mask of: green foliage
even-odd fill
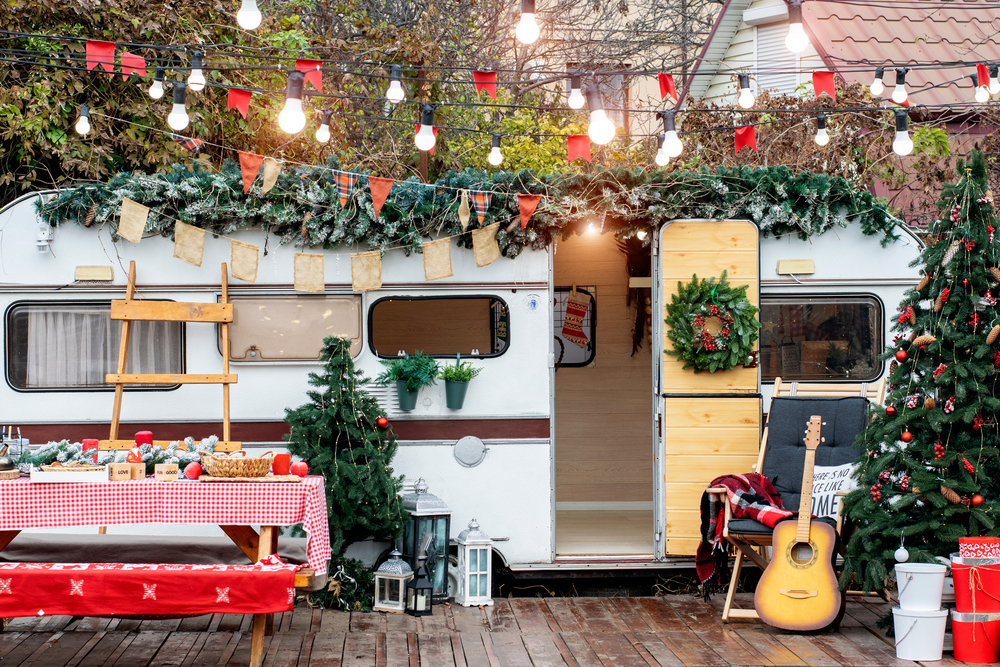
[[[329,570],[330,576],[327,588],[307,594],[306,599],[310,606],[341,610],[345,612],[357,611],[368,612],[372,611],[374,586],[374,572],[357,559],[341,558],[332,558]]]
[[[914,155],[925,155],[937,159],[947,157],[951,152],[946,129],[927,126],[920,126],[914,130],[912,138],[914,146]]]
[[[376,383],[383,385],[404,381],[407,391],[415,392],[423,387],[435,385],[439,367],[437,361],[432,357],[424,354],[418,350],[413,355],[405,354],[402,358],[380,359],[380,363],[387,368],[376,379]]]
[[[309,384],[317,389],[308,391],[310,402],[295,409],[286,409],[285,421],[289,424],[288,451],[309,463],[311,471],[325,478],[331,545],[335,560],[353,542],[373,536],[377,539],[393,539],[399,535],[408,516],[399,497],[402,477],[394,477],[390,466],[397,447],[396,438],[390,431],[377,428],[377,419],[386,415],[375,399],[361,389],[368,381],[360,370],[356,370],[350,352],[351,340],[343,338],[327,337],[320,358],[325,364],[323,374],[309,373]]]
[[[193,437],[186,438],[183,442],[179,441],[170,442],[166,448],[156,445],[143,444],[138,448],[147,474],[154,474],[156,464],[167,463],[177,464],[181,470],[190,462],[200,462],[202,453],[212,453],[219,438],[213,435],[196,443]],[[24,452],[16,461],[17,465],[22,467],[49,465],[55,462],[66,464],[75,461],[83,463],[93,463],[94,449],[83,450],[82,443],[70,443],[67,439],[59,442],[51,442],[39,448],[33,453]],[[117,462],[126,462],[127,450],[107,450],[98,452],[97,464],[102,465]]]
[[[912,562],[929,562],[958,550],[958,537],[1000,534],[995,515],[1000,508],[1000,401],[997,382],[1000,351],[985,339],[997,319],[997,282],[988,271],[1000,262],[1000,253],[995,232],[1000,226],[988,188],[983,154],[973,150],[967,163],[959,162],[960,182],[945,187],[939,205],[943,214],[930,231],[929,242],[920,259],[926,278],[919,291],[911,288],[902,300],[894,329],[899,332],[880,358],[892,361],[886,405],[895,408],[891,416],[880,406],[871,407],[870,422],[855,444],[864,453],[856,474],[860,487],[846,496],[846,515],[855,527],[847,546],[841,584],[846,586],[852,578],[866,590],[882,589],[894,563],[894,551],[904,545]],[[964,501],[953,504],[946,498],[945,489],[953,490]],[[985,501],[977,507],[969,501],[978,493]],[[909,444],[900,439],[905,431],[913,435]],[[906,352],[905,361],[895,361],[898,352]]]
[[[473,367],[471,362],[462,362],[459,354],[454,365],[442,365],[438,378],[446,381],[459,382],[469,382],[481,372],[482,368]]]

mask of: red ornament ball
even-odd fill
[[[894,406],[890,405],[885,408],[885,414],[890,417],[892,417],[896,415],[896,409]]]
[[[377,426],[382,429],[388,428],[389,423],[388,419],[384,416],[377,419]]]
[[[302,461],[294,462],[290,467],[290,472],[295,475],[302,477],[307,476],[309,468],[306,462]]]
[[[184,475],[187,479],[194,480],[198,479],[202,475],[203,471],[202,466],[197,462],[191,462],[184,469]]]
[[[971,504],[974,506],[979,506],[983,504],[984,500],[983,496],[979,494],[974,494],[971,499]]]
[[[907,443],[911,441],[912,441],[913,437],[912,433],[908,431],[903,431],[900,437],[902,441]]]
[[[895,359],[900,363],[907,361],[908,355],[905,350],[898,350],[895,355]]]

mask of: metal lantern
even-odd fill
[[[425,572],[422,566],[417,569],[415,578],[411,579],[406,585],[406,613],[415,616],[423,616],[432,614],[432,607],[433,601],[432,586],[425,576]]]
[[[433,590],[434,603],[448,602],[448,578],[450,527],[450,509],[440,498],[428,492],[428,484],[420,477],[414,485],[414,493],[403,495],[403,505],[412,518],[404,525],[401,549],[404,558],[415,571],[420,564],[417,559],[424,558],[423,566]]]
[[[481,529],[474,518],[466,530],[462,531],[456,539],[458,546],[458,590],[455,597],[455,602],[463,606],[493,605],[491,596],[492,584],[491,578],[492,567],[492,539]]]
[[[375,573],[375,601],[373,609],[377,611],[396,613],[403,613],[406,609],[406,599],[404,592],[407,583],[413,579],[413,572],[409,564],[400,559],[401,553],[397,550],[393,550],[390,555],[390,559],[384,562]]]

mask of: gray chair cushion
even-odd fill
[[[754,520],[745,518],[743,519],[733,519],[728,523],[730,536],[743,535],[770,535],[773,530],[764,524]],[[836,521],[828,517],[824,517],[816,520],[825,522],[836,528]]]
[[[769,478],[780,496],[786,509],[798,511],[805,455],[804,435],[807,423],[812,415],[822,415],[821,441],[816,452],[815,465],[836,466],[857,461],[861,453],[852,446],[867,424],[866,411],[868,399],[860,397],[841,398],[772,398],[768,418],[768,438],[762,473]]]

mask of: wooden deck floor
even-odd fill
[[[850,667],[915,667],[917,663],[897,660],[890,641],[873,627],[888,607],[883,603],[851,601],[840,631],[812,636],[781,633],[758,622],[743,621],[727,626],[718,621],[722,595],[707,604],[689,595],[661,598],[523,598],[500,600],[491,608],[436,607],[434,616],[415,619],[408,616],[316,610],[303,607],[275,618],[275,634],[265,639],[266,667],[724,667],[731,665]],[[0,665],[33,665],[49,667],[199,667],[248,664],[251,616],[215,615],[173,621],[142,621],[61,616],[13,619],[0,635]],[[947,654],[944,660],[927,664],[939,667],[957,667]]]

